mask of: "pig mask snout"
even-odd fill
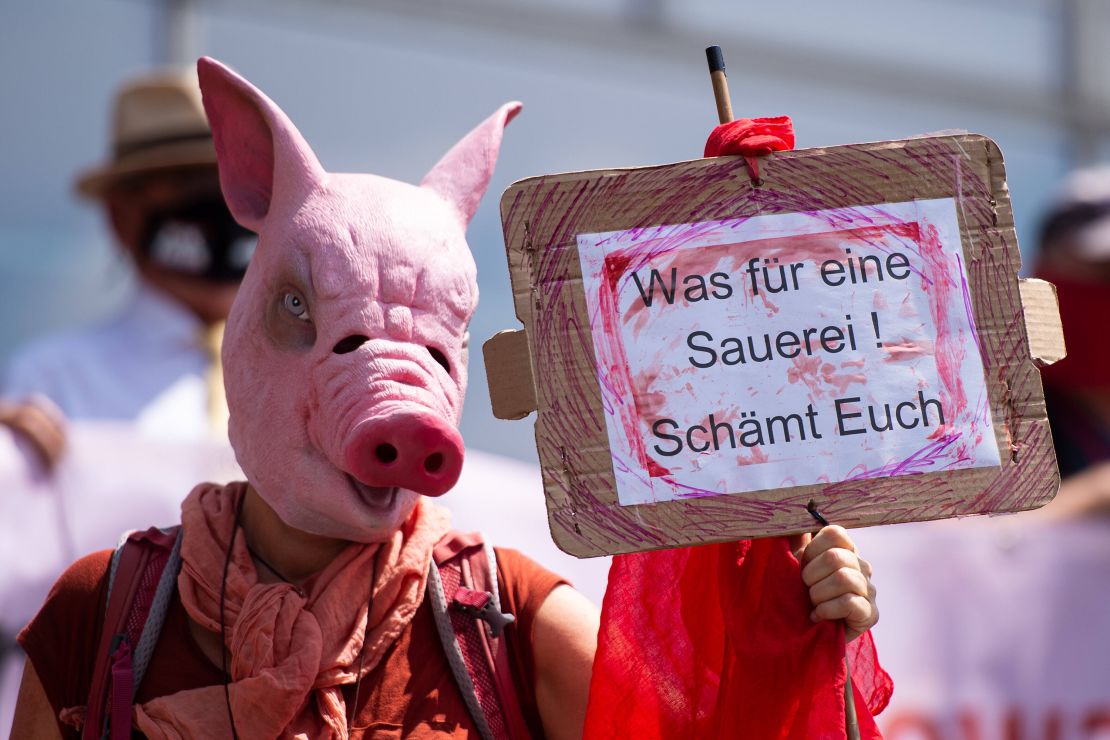
[[[465,366],[465,350],[457,346],[443,349],[425,345],[426,339],[380,336],[390,332],[367,324],[360,328],[367,333],[352,333],[352,325],[345,320],[341,340],[325,337],[315,350],[317,361],[305,380],[313,391],[306,396],[304,411],[311,444],[338,469],[353,478],[357,488],[383,489],[400,488],[427,496],[441,496],[455,485],[462,467],[463,443],[455,425],[462,404],[461,384]]]
[[[407,412],[369,420],[356,427],[346,448],[344,458],[347,469],[364,484],[376,487],[400,487],[428,496],[439,496],[451,489],[456,483],[462,468],[463,446],[461,436],[453,426],[437,417],[421,412]]]

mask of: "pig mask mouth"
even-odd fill
[[[385,514],[395,506],[400,489],[396,487],[374,487],[368,486],[347,473],[346,477],[352,489],[364,504],[371,509]]]

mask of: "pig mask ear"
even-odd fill
[[[312,150],[286,115],[269,98],[243,78],[216,60],[203,56],[198,61],[198,73],[204,107],[212,130],[217,156],[221,187],[229,209],[240,224],[255,232],[259,231],[274,201],[280,198],[300,199],[326,176]]]
[[[465,228],[474,214],[483,195],[488,187],[498,156],[504,128],[523,107],[518,101],[505,104],[457,143],[431,170],[421,182],[421,186],[433,191],[455,208],[460,217],[461,225]]]

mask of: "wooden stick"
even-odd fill
[[[845,685],[844,690],[845,712],[845,730],[847,740],[860,740],[860,733],[854,699],[854,693],[848,660],[845,656]],[[828,521],[816,508],[815,503],[812,499],[807,506],[808,512],[822,528],[829,525]]]
[[[846,734],[847,740],[860,740],[860,733],[854,699],[854,694],[849,666],[845,657],[846,678],[844,694],[845,698],[846,726]]]
[[[706,53],[716,105],[718,113],[719,123],[727,123],[734,120],[728,86],[723,53],[719,46],[714,45],[707,48]]]

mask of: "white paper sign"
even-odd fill
[[[579,235],[577,239],[619,500],[624,505],[860,479],[1000,465],[967,283],[954,200],[938,199]]]

